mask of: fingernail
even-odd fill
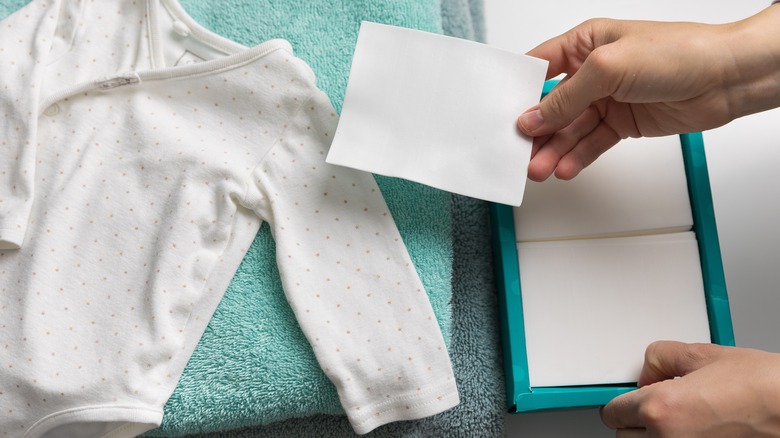
[[[519,122],[523,130],[528,133],[532,133],[543,125],[544,121],[540,110],[538,109],[522,114],[519,118]]]

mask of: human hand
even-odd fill
[[[588,21],[534,48],[527,54],[549,60],[548,79],[564,73],[567,77],[538,104],[519,117],[518,126],[522,132],[535,137],[528,177],[540,182],[554,173],[559,179],[570,179],[620,140],[628,137],[657,136],[705,130],[720,126],[738,117],[780,105],[780,6],[771,6],[759,14],[735,23],[715,25],[598,19]]]
[[[652,344],[646,350],[645,361],[638,384],[641,388],[615,398],[601,410],[602,421],[610,428],[617,429],[616,438],[638,437],[713,437],[780,437],[780,354],[750,349],[720,346],[712,344],[687,344],[670,341],[660,341]]]

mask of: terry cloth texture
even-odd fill
[[[364,436],[373,438],[420,437],[501,437],[505,436],[504,417],[506,404],[498,323],[497,302],[493,271],[487,202],[456,195],[451,197],[453,261],[452,300],[452,329],[449,350],[461,398],[459,406],[436,416],[420,420],[392,423],[381,427]],[[266,425],[213,433],[188,435],[188,438],[244,438],[315,437],[336,438],[356,436],[344,415],[317,415],[295,418]],[[480,41],[484,41],[483,0],[442,0],[440,5],[443,30],[446,34]],[[310,397],[315,398],[322,396],[312,391]]]

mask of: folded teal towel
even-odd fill
[[[268,227],[264,225],[239,269],[186,368],[177,388],[165,407],[163,426],[150,435],[182,435],[188,433],[236,428],[314,414],[342,412],[334,387],[321,371],[284,297],[275,263],[274,246]],[[296,54],[308,62],[316,74],[320,88],[327,92],[336,108],[340,109],[358,29],[363,19],[441,33],[441,17],[438,1],[402,0],[356,1],[304,0],[275,1],[271,0],[186,0],[181,3],[196,20],[217,33],[249,46],[271,38],[284,38],[291,42]],[[430,298],[446,340],[450,339],[452,250],[449,195],[427,187],[395,179],[379,178],[379,183]],[[0,0],[0,17],[4,17],[26,4],[28,0]]]

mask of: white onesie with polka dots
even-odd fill
[[[324,157],[338,119],[326,95],[317,89],[310,68],[292,54],[288,42],[274,39],[249,49],[209,32],[190,19],[175,0],[102,1],[36,0],[0,23],[0,303],[0,437],[125,437],[151,430],[161,422],[162,408],[262,220],[269,222],[277,245],[277,259],[286,295],[325,373],[334,383],[355,432],[365,433],[384,423],[433,415],[459,403],[449,358],[429,302],[372,175],[326,164]]]

